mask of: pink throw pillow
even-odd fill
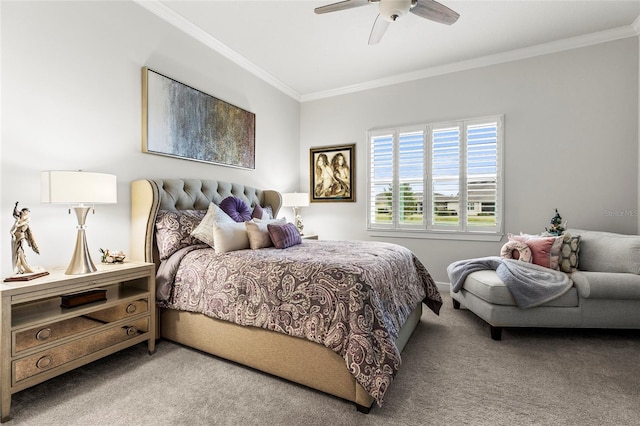
[[[524,243],[530,248],[532,255],[532,263],[552,269],[559,270],[559,263],[560,251],[563,240],[563,236],[553,236],[545,237],[534,235],[522,234],[520,235],[508,234],[509,241],[516,241]]]

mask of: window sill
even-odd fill
[[[368,235],[375,237],[398,238],[434,239],[447,240],[476,241],[498,242],[503,238],[503,234],[477,232],[473,233],[469,232],[441,231],[404,230],[367,229]]]

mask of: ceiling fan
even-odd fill
[[[409,12],[421,17],[427,19],[443,24],[450,25],[456,22],[460,15],[454,11],[434,0],[346,0],[340,2],[318,7],[314,9],[316,14],[321,14],[354,8],[366,5],[370,3],[378,3],[379,13],[375,21],[370,35],[368,44],[370,45],[379,43],[391,23],[396,21],[405,15]]]

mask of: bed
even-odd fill
[[[276,218],[282,202],[279,192],[208,179],[146,179],[131,182],[132,232],[131,259],[156,263],[158,270],[158,336],[353,402],[359,411],[368,413],[374,403],[382,404],[384,396],[401,363],[400,354],[421,318],[423,304],[438,315],[442,300],[435,284],[421,262],[407,249],[389,243],[320,241],[308,240],[284,249],[270,248],[233,250],[218,255],[212,247],[196,240],[166,257],[162,244],[159,252],[156,238],[163,238],[159,217],[184,217],[194,212],[203,215],[229,197],[242,200],[252,209],[269,209]],[[165,275],[166,269],[173,271],[170,280]],[[209,280],[214,288],[203,288]],[[193,265],[203,265],[199,273]],[[225,308],[214,312],[216,306]]]

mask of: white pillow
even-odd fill
[[[250,246],[251,249],[257,249],[269,247],[274,246],[269,235],[267,227],[268,223],[264,223],[260,220],[254,220],[245,222],[247,232]]]
[[[206,214],[198,226],[191,232],[191,236],[205,243],[214,248],[214,225],[217,223],[235,223],[235,221],[223,211],[220,207],[213,203],[210,203],[208,210]]]
[[[215,223],[213,226],[213,232],[214,248],[216,253],[223,253],[238,250],[250,248],[249,240],[246,226],[244,222],[237,222],[233,221],[229,223]]]
[[[265,218],[263,215],[263,219],[255,218],[252,219],[253,222],[260,224],[264,224],[266,225],[270,223],[286,223],[286,218],[279,218],[275,219],[269,218]]]

